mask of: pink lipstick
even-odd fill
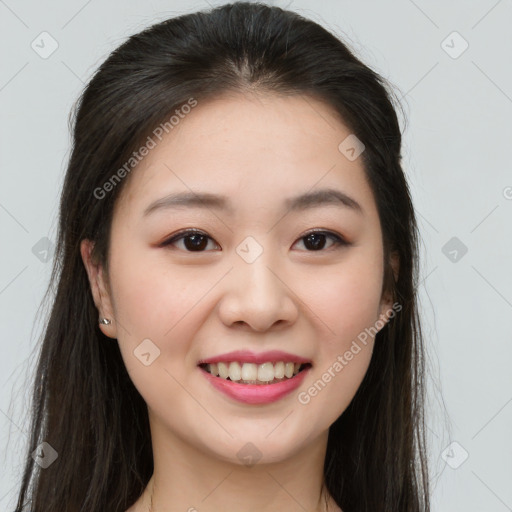
[[[274,402],[294,391],[302,382],[309,371],[311,367],[306,367],[293,377],[274,384],[242,384],[218,377],[214,376],[205,370],[201,368],[202,373],[206,377],[213,387],[230,397],[240,402],[248,404],[264,404]]]

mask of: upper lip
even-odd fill
[[[227,362],[235,362],[261,364],[267,362],[277,361],[300,363],[311,363],[311,360],[294,354],[278,350],[275,350],[257,353],[247,350],[238,350],[199,360],[198,365],[210,363]]]

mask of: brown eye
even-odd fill
[[[327,248],[351,245],[338,235],[334,233],[326,231],[312,231],[299,239],[304,241],[304,245],[309,252],[322,251],[325,247],[326,243],[326,239],[330,239],[334,242]]]
[[[213,239],[204,233],[200,231],[194,230],[187,230],[181,232],[169,239],[163,242],[160,246],[164,247],[173,245],[177,242],[183,240],[184,250],[188,252],[205,252],[204,249],[208,246],[208,241]]]
[[[350,244],[340,236],[332,232],[326,231],[313,231],[300,238],[306,248],[307,252],[320,252],[335,247],[349,246]],[[187,252],[205,252],[209,241],[215,241],[205,233],[198,230],[185,230],[175,235],[161,244],[162,247],[173,246],[178,242],[184,241],[181,249]],[[330,238],[331,244],[326,247]]]

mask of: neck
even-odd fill
[[[325,486],[323,484],[317,506],[313,512],[343,512],[338,506],[328,492]],[[153,512],[159,512],[160,509],[157,510],[154,505],[154,481],[152,477],[147,487],[143,501],[144,505],[144,511]],[[190,507],[187,512],[197,512],[195,508]],[[255,510],[252,506],[250,510]],[[148,495],[150,499],[146,499]],[[169,510],[164,508],[161,510]]]
[[[327,439],[327,434],[302,447],[298,452],[276,462],[257,463],[253,465],[240,464],[240,460],[219,459],[218,455],[207,452],[207,448],[200,449],[172,436],[167,429],[160,429],[153,424],[152,435],[154,458],[154,472],[140,501],[142,506],[129,512],[170,512],[176,510],[192,512],[211,512],[230,509],[225,505],[233,506],[233,510],[267,512],[278,510],[286,510],[290,512],[303,512],[307,510],[318,512],[334,512],[340,510],[330,496],[324,486],[323,469]]]

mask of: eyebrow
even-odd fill
[[[221,210],[233,214],[233,208],[229,199],[225,196],[208,193],[182,192],[170,194],[153,202],[144,209],[143,216],[146,216],[158,210],[186,207],[191,208],[200,208]],[[364,211],[362,207],[356,200],[339,190],[331,188],[325,188],[306,193],[290,198],[285,199],[284,204],[285,209],[292,211],[301,211],[316,207],[332,205],[344,207],[352,210],[357,213],[362,215]]]

